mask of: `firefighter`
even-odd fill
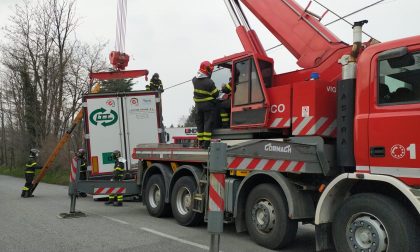
[[[155,91],[164,92],[164,91],[163,87],[162,82],[159,78],[159,74],[158,73],[154,73],[150,81],[150,84],[148,85],[146,85],[146,90],[151,91]]]
[[[192,81],[194,88],[194,99],[197,112],[196,120],[197,132],[197,136],[199,147],[204,148],[208,148],[212,137],[212,131],[217,121],[217,104],[215,99],[219,96],[219,91],[216,87],[214,83],[210,78],[213,71],[213,67],[209,61],[203,61],[200,65],[199,71]]]
[[[115,161],[113,176],[112,181],[122,181],[124,177],[124,170],[125,172],[124,166],[125,160],[121,157],[121,153],[119,150],[116,150],[112,153],[112,157]],[[121,206],[123,205],[123,195],[121,194],[110,194],[109,197],[108,202],[105,203],[106,205]]]
[[[79,180],[86,180],[87,178],[87,161],[85,156],[86,152],[85,149],[81,148],[76,152],[76,159],[77,157],[80,161],[80,167]],[[87,195],[86,193],[82,192],[80,192],[79,195],[81,197],[86,197]]]
[[[229,128],[230,126],[230,114],[231,102],[230,95],[232,90],[231,85],[231,78],[230,78],[228,83],[224,84],[221,89],[221,90],[224,94],[219,104],[219,109],[221,121],[221,124],[222,128]]]
[[[39,150],[35,149],[30,149],[29,155],[29,159],[26,164],[25,175],[26,182],[23,188],[22,189],[21,197],[25,198],[32,197],[33,197],[32,193],[32,189],[33,185],[32,183],[35,175],[35,171],[36,169],[40,169],[43,167],[37,164],[37,158],[39,154]]]

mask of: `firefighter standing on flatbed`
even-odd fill
[[[162,82],[159,78],[159,74],[158,73],[154,73],[150,81],[149,85],[146,85],[146,90],[151,91],[155,91],[164,92],[164,91],[163,87]]]
[[[219,91],[216,87],[214,83],[210,78],[213,71],[213,67],[209,61],[205,61],[200,64],[199,71],[192,81],[194,86],[194,99],[197,112],[196,122],[197,130],[197,138],[199,143],[199,147],[204,148],[208,148],[212,137],[212,131],[214,128],[217,121],[217,114],[218,110],[217,108],[217,104],[215,100],[219,95]]]
[[[39,152],[39,150],[35,149],[31,149],[30,152],[29,159],[26,164],[25,175],[26,182],[23,188],[22,189],[21,197],[25,198],[32,197],[33,197],[32,193],[32,189],[33,185],[32,183],[35,175],[35,171],[36,169],[40,169],[43,167],[39,165],[38,166],[37,159]]]
[[[115,161],[113,176],[113,181],[122,181],[124,177],[125,167],[121,153],[119,150],[115,150],[112,154],[112,157]],[[123,205],[123,195],[121,194],[110,194],[109,197],[108,202],[105,202],[106,205],[121,206]]]

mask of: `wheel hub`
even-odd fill
[[[388,238],[386,230],[384,226],[380,220],[374,216],[366,213],[352,218],[347,225],[346,234],[348,242],[351,247],[352,251],[363,252],[383,252],[387,250],[388,242]]]
[[[154,208],[155,208],[160,204],[160,200],[161,194],[159,186],[157,184],[153,184],[149,192],[149,199],[150,205]]]
[[[257,204],[256,203],[252,209],[252,219],[257,228],[261,231],[266,233],[271,231],[272,230],[275,223],[276,218],[273,205],[269,201],[265,200],[260,200]]]
[[[176,203],[177,209],[180,214],[185,215],[189,212],[191,205],[191,194],[187,187],[183,187],[177,192]]]

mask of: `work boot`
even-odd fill
[[[113,206],[117,206],[118,207],[123,206],[123,202],[119,201],[116,202],[115,203],[114,201]]]
[[[21,197],[25,197],[25,192],[27,191],[23,190],[22,189]]]

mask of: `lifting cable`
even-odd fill
[[[338,17],[338,18],[324,25],[324,26],[328,26],[332,24],[342,20],[351,26],[354,26],[349,21],[344,18],[346,18],[362,11],[369,8],[374,6],[380,3],[386,1],[384,0],[380,0],[350,13],[343,16],[341,16],[324,5],[320,3],[316,0],[313,1],[315,2],[333,14]],[[281,44],[281,43],[277,45],[266,49],[266,51],[269,51],[278,47],[282,46],[283,44]],[[364,34],[373,39],[375,38],[372,36],[363,31],[362,31]]]
[[[373,3],[362,8],[347,14],[343,16],[341,16],[316,0],[313,1],[315,2],[333,14],[338,17],[338,18],[324,25],[324,26],[328,26],[341,20],[345,21],[347,23],[352,26],[354,25],[350,23],[350,22],[345,19],[346,18],[360,12],[376,5],[380,3],[386,1],[384,0],[380,0]],[[191,81],[191,79],[173,85],[166,88],[163,90],[167,90],[187,83]],[[265,50],[267,52],[283,45],[281,43],[277,45],[269,48]],[[372,36],[364,32],[363,31],[364,34],[373,39],[374,39]]]
[[[127,0],[117,0],[117,16],[116,29],[116,33],[115,50],[118,52],[125,53],[125,43],[126,27],[127,7]]]

